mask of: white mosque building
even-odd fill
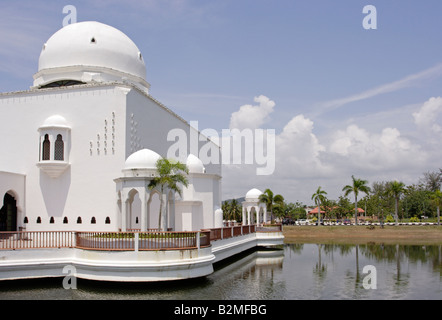
[[[192,128],[187,122],[149,95],[150,86],[146,79],[146,68],[144,57],[131,39],[119,30],[98,22],[81,22],[66,26],[57,32],[43,45],[32,87],[27,90],[0,94],[0,145],[2,149],[0,160],[0,231],[98,230],[103,231],[149,230],[159,227],[158,217],[160,196],[164,197],[168,210],[162,222],[167,229],[191,231],[222,226],[221,199],[221,162],[205,164],[188,150],[189,186],[183,189],[182,198],[170,192],[160,195],[158,191],[148,189],[147,185],[155,174],[155,163],[161,157],[166,157],[169,148],[175,141],[167,141],[168,132],[173,129],[185,130],[190,140]]]

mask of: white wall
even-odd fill
[[[189,125],[164,107],[138,90],[126,85],[89,85],[64,88],[57,88],[0,94],[0,143],[4,157],[0,157],[0,171],[17,173],[26,177],[25,202],[21,207],[25,208],[29,222],[26,226],[26,230],[71,230],[116,231],[120,227],[121,219],[118,208],[115,179],[122,176],[125,159],[134,152],[143,148],[149,148],[165,157],[170,146],[176,142],[167,141],[167,135],[171,129],[183,129],[191,137]],[[38,168],[40,145],[40,133],[37,129],[52,115],[59,115],[65,118],[70,128],[69,161],[70,167],[59,177],[54,179]],[[202,214],[203,220],[202,225],[206,228],[213,227],[214,206],[221,207],[220,186],[219,180],[203,180],[196,184],[192,200],[199,200],[203,202]],[[156,227],[158,223],[158,200],[151,205],[149,227]],[[207,173],[221,175],[221,166],[220,162],[205,165]],[[207,145],[207,140],[199,142],[199,147]],[[111,224],[105,224],[106,217],[110,217]],[[68,217],[68,224],[63,223],[63,217]],[[82,223],[77,225],[77,217],[81,217]],[[56,220],[53,224],[49,223],[51,216]],[[96,220],[96,224],[90,224],[93,216]],[[17,225],[22,227],[22,216]],[[38,225],[37,217],[43,221]],[[187,145],[190,151],[190,139]]]
[[[215,210],[221,207],[220,198],[220,178],[218,175],[199,173],[189,173],[189,186],[183,189],[183,202],[178,201],[176,207],[178,212],[185,212],[185,210],[189,210],[186,206],[186,204],[196,200],[201,202],[199,209],[193,208],[192,210],[200,212],[199,216],[194,216],[193,219],[198,219],[198,223],[193,223],[194,229],[191,230],[198,230],[202,228],[215,228]]]
[[[112,180],[120,175],[125,159],[125,92],[114,86],[97,86],[84,88],[55,89],[18,93],[11,95],[0,95],[0,112],[1,116],[0,133],[0,142],[7,156],[0,158],[0,170],[20,173],[26,175],[26,212],[29,222],[26,226],[27,230],[117,230],[115,184]],[[39,160],[39,128],[47,118],[56,114],[63,116],[71,128],[71,145],[69,158],[70,166],[58,179],[51,178],[36,166]],[[111,219],[111,225],[103,223],[108,215]],[[55,224],[48,224],[51,216],[55,219]],[[91,217],[96,217],[96,225],[91,224]],[[80,215],[83,224],[77,224],[77,219]],[[41,217],[43,223],[37,224],[37,217]],[[62,219],[68,216],[68,223],[64,224]],[[112,153],[112,142],[114,142],[114,153]],[[106,141],[107,155],[104,151]]]
[[[190,154],[191,135],[190,131],[191,129],[188,123],[181,119],[172,112],[134,88],[128,93],[127,124],[126,130],[127,130],[127,156],[138,150],[145,148],[151,149],[166,158],[169,148],[176,142],[172,141],[167,141],[167,137],[170,130],[175,129],[180,129],[185,131],[188,139],[187,144],[187,154]],[[221,154],[216,164],[205,164],[206,172],[221,175]],[[200,148],[208,143],[204,137],[204,141],[197,140]],[[208,142],[215,147],[218,147],[212,142]],[[131,145],[136,147],[131,149]]]
[[[176,202],[176,231],[197,231],[204,228],[209,228],[204,226],[203,219],[203,209],[202,202],[197,200],[192,201],[180,201]]]
[[[187,135],[187,151],[190,152],[191,141],[189,140],[194,136],[190,132],[192,130],[188,124],[165,108],[136,90],[132,90],[128,95],[126,149],[127,156],[140,149],[147,148],[159,153],[162,157],[167,157],[169,147],[175,143],[175,141],[167,141],[167,137],[170,130],[175,129],[180,129],[185,131]],[[189,225],[192,225],[192,230],[198,230],[201,228],[212,228],[214,225],[214,206],[221,207],[221,198],[220,181],[217,177],[221,174],[221,165],[219,160],[218,163],[210,164],[205,165],[207,174],[191,175],[189,188],[183,188],[183,200],[195,201],[202,201],[202,207],[196,206],[189,207],[178,202],[176,204],[176,230],[180,230],[184,227],[187,229]],[[189,217],[188,212],[192,212],[192,222],[182,222],[183,217]],[[198,140],[199,149],[208,143],[205,138],[203,142]]]

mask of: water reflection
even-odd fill
[[[209,288],[208,296],[206,298],[223,300],[228,299],[266,299],[270,296],[278,293],[284,285],[284,282],[279,280],[283,268],[284,252],[282,248],[278,250],[254,250],[247,252],[247,254],[216,265],[215,273],[207,278],[213,283],[213,288]],[[211,292],[214,287],[216,292]]]
[[[298,271],[290,275],[299,281],[289,294],[289,299],[305,298],[310,299],[419,299],[442,299],[442,246],[382,245],[369,243],[365,245],[319,244],[290,244],[286,246],[291,254],[286,254],[286,259],[292,261],[285,261],[284,266]],[[371,272],[364,273],[364,266],[373,266],[376,278],[374,278],[377,287],[374,291],[364,287],[364,279],[371,276]]]
[[[0,299],[134,299],[189,300],[200,299],[233,300],[237,299],[256,300],[295,299],[442,299],[442,246],[381,245],[368,243],[364,245],[320,244],[287,244],[278,249],[260,250],[251,250],[215,265],[215,272],[207,277],[174,282],[133,284],[89,281],[78,279],[77,290],[66,290],[62,288],[62,279],[4,282],[0,282]],[[364,279],[371,274],[364,272],[364,267],[370,265],[375,268],[377,289],[364,289]]]

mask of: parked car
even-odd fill
[[[308,224],[308,220],[306,219],[299,219],[297,222],[298,225],[306,225]]]

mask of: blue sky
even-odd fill
[[[417,182],[424,172],[438,170],[442,165],[442,99],[438,99],[442,90],[442,2],[438,0],[385,0],[379,1],[349,0],[231,0],[65,1],[34,1],[3,2],[0,14],[0,92],[28,89],[32,82],[32,75],[37,71],[39,54],[43,43],[62,26],[64,5],[76,6],[78,21],[96,20],[113,26],[127,34],[139,46],[147,65],[147,81],[151,83],[151,95],[189,121],[197,120],[200,128],[212,128],[219,131],[231,127],[233,113],[237,123],[243,121],[240,109],[245,105],[255,106],[259,127],[276,131],[276,170],[272,176],[256,176],[253,166],[225,166],[223,177],[223,198],[241,197],[251,188],[270,188],[290,201],[309,202],[318,185],[328,192],[330,198],[337,198],[353,174],[370,182],[396,179],[408,184]],[[366,15],[361,12],[365,5],[374,5],[377,10],[377,30],[365,30],[361,24]],[[274,103],[270,109],[254,100],[261,95]]]

